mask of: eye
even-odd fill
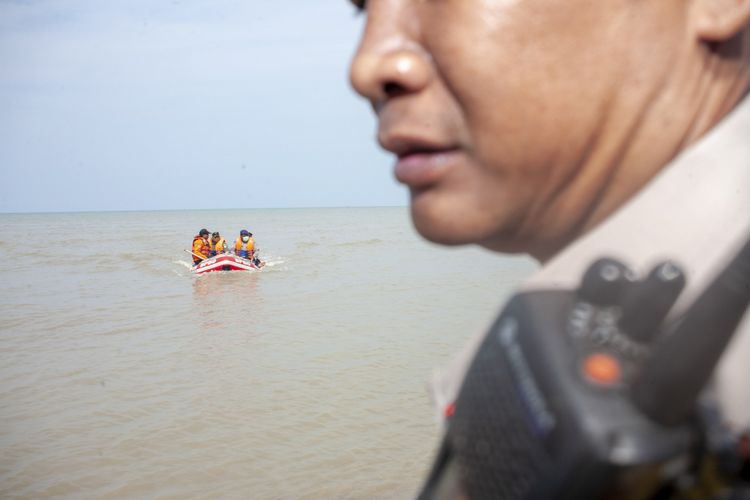
[[[356,8],[359,12],[363,12],[366,8],[366,0],[350,0],[351,2]]]

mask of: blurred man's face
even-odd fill
[[[433,241],[449,244],[476,242],[494,250],[543,252],[536,248],[561,246],[594,221],[613,196],[627,197],[620,191],[637,189],[636,183],[620,179],[612,166],[626,151],[627,141],[639,132],[634,125],[652,92],[668,74],[678,41],[684,39],[684,0],[369,0],[366,5],[367,25],[350,72],[355,89],[371,101],[379,120],[378,141],[397,156],[395,177],[410,188],[413,220],[420,234]],[[620,188],[612,188],[611,178],[617,178]]]

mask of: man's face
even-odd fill
[[[350,71],[354,89],[370,100],[379,118],[378,141],[397,156],[395,176],[410,188],[412,217],[419,232],[430,240],[448,244],[479,243],[491,249],[546,254],[545,248],[558,248],[593,223],[604,206],[622,193],[611,187],[613,179],[621,181],[613,167],[627,139],[637,132],[632,125],[647,97],[647,91],[668,69],[675,40],[686,35],[681,31],[684,0],[424,0],[368,0],[367,26]]]

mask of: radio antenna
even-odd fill
[[[657,422],[669,426],[684,422],[690,415],[700,393],[710,378],[722,354],[732,337],[750,302],[750,240],[748,240],[732,261],[701,294],[672,331],[654,347],[653,355],[646,364],[632,389],[632,399],[643,412]]]

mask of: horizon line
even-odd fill
[[[57,214],[74,214],[97,213],[126,213],[149,212],[167,212],[190,211],[226,211],[249,210],[289,210],[312,209],[328,209],[351,208],[408,208],[407,204],[400,204],[396,205],[342,205],[320,206],[278,206],[256,207],[216,208],[176,208],[154,209],[103,209],[93,210],[89,209],[83,210],[61,210],[57,211],[53,210],[27,211],[0,211],[0,215],[34,215]]]

